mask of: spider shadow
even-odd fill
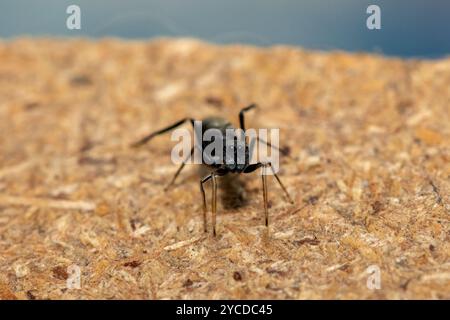
[[[248,200],[246,189],[246,185],[241,175],[235,174],[228,174],[217,178],[218,184],[218,193],[224,210],[232,210],[237,209],[243,207],[248,204]],[[211,172],[204,167],[200,167],[199,172],[202,177],[207,175]],[[210,194],[211,190],[210,185],[207,188],[207,194]]]

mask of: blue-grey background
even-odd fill
[[[434,58],[450,55],[450,0],[220,0],[34,0],[0,0],[0,38],[8,38],[22,36],[93,37],[119,37],[135,39],[172,36],[189,36],[220,43],[245,43],[263,46],[279,44],[298,45],[306,48],[326,50],[337,49],[351,51],[366,51],[405,57],[419,57]],[[371,3],[381,6],[382,18],[382,30],[373,31],[366,29],[366,9]],[[82,14],[82,29],[73,31],[66,28],[66,7],[71,4],[80,5]]]

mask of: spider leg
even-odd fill
[[[258,169],[258,168],[262,168],[262,173],[263,195],[264,204],[265,218],[265,223],[267,227],[268,225],[268,197],[267,193],[268,187],[267,189],[266,168],[270,167],[272,171],[280,186],[281,187],[290,203],[294,203],[287,190],[276,173],[274,171],[272,166],[270,162],[269,163],[265,163],[257,162],[259,163],[249,165],[244,171],[244,173],[249,173],[254,171]]]
[[[216,219],[217,199],[217,187],[216,174],[214,173],[212,173],[212,180],[211,178],[212,184],[212,221],[213,235],[215,238],[216,234]]]
[[[288,152],[287,148],[282,148],[274,146],[270,143],[258,137],[256,139],[260,142],[266,144],[269,148],[273,148],[277,150],[279,152],[285,156],[286,156],[292,159],[292,158],[289,154],[289,150]]]
[[[184,167],[187,161],[191,158],[194,153],[195,146],[194,145],[191,149],[190,154],[185,158],[180,166],[174,175],[171,181],[164,189],[164,191],[166,191],[174,184],[176,179]]]
[[[248,106],[240,110],[239,115],[240,126],[243,131],[247,130],[246,129],[245,126],[244,113],[252,109],[257,107],[257,105],[256,104],[252,104]]]
[[[212,217],[213,235],[216,236],[216,222],[217,200],[217,182],[216,178],[224,175],[228,173],[228,171],[222,169],[218,169],[200,180],[200,189],[202,194],[203,204],[204,231],[207,232],[207,211],[206,194],[203,185],[206,182],[210,180],[212,181]]]
[[[240,125],[241,129],[245,132],[246,129],[245,124],[245,119],[244,115],[246,112],[258,107],[256,104],[252,104],[242,109],[239,113],[239,117]],[[271,148],[273,148],[277,150],[282,154],[289,157],[289,153],[285,148],[281,148],[274,146],[270,143],[264,140],[257,137],[257,140],[262,143],[264,143]]]
[[[294,204],[294,202],[286,188],[279,177],[275,172],[271,163],[267,163],[266,166],[270,166],[271,169],[273,174],[278,182],[278,183],[282,189],[286,197],[291,204]]]
[[[268,227],[269,221],[268,206],[267,187],[267,183],[266,166],[264,166],[266,165],[262,166],[262,176],[263,194],[264,207],[265,217],[265,226]]]
[[[207,232],[207,207],[205,190],[204,189],[203,184],[212,178],[212,174],[209,175],[200,180],[200,189],[202,194],[203,206],[203,212],[204,228],[204,232]]]
[[[192,125],[194,128],[194,119],[189,118],[185,118],[165,128],[161,129],[146,136],[136,142],[132,143],[130,146],[134,148],[142,146],[156,136],[163,134],[181,125],[185,122],[189,121]]]

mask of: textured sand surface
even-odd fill
[[[450,59],[428,61],[395,59],[363,54],[309,52],[287,46],[263,49],[241,46],[215,46],[190,40],[161,40],[149,42],[24,39],[0,44],[0,299],[119,298],[147,299],[180,298],[274,298],[278,299],[343,298],[450,298]],[[129,143],[186,115],[199,119],[209,115],[223,115],[236,123],[238,109],[254,101],[260,105],[259,111],[247,114],[249,127],[281,129],[280,143],[290,149],[291,158],[283,157],[280,176],[297,203],[285,203],[275,180],[269,179],[271,228],[264,228],[260,178],[257,173],[241,177],[232,194],[219,189],[218,237],[203,234],[198,170],[192,165],[187,167],[172,190],[162,191],[178,167],[170,161],[171,136],[159,137],[141,149],[129,149]],[[76,264],[81,269],[81,289],[67,289],[68,267]],[[367,288],[368,266],[377,265],[381,272],[381,290]]]

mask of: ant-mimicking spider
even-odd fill
[[[226,157],[224,153],[224,159],[218,159],[219,161],[210,158],[206,159],[207,155],[202,152],[202,163],[210,169],[211,173],[200,180],[200,188],[203,200],[203,208],[204,230],[207,233],[207,208],[205,191],[203,186],[205,182],[211,180],[212,184],[212,221],[213,235],[216,236],[216,219],[217,197],[217,183],[216,178],[231,173],[239,174],[252,172],[259,168],[263,170],[262,175],[263,195],[265,218],[265,225],[268,226],[268,202],[267,189],[266,168],[270,167],[275,177],[290,203],[294,203],[287,190],[274,170],[270,162],[262,163],[264,162],[250,163],[250,160],[254,145],[254,139],[248,144],[244,139],[244,145],[240,146],[236,144],[236,136],[232,142],[226,141],[227,137],[225,133],[227,129],[236,130],[227,120],[219,117],[210,117],[202,120],[202,137],[207,130],[212,129],[220,131],[223,145],[231,145],[232,149],[232,157]],[[143,145],[156,136],[166,133],[172,130],[186,122],[190,122],[195,130],[194,119],[190,118],[185,118],[167,127],[152,133],[132,144],[132,147],[138,147]],[[171,187],[189,159],[193,156],[196,146],[194,145],[191,150],[190,155],[183,161],[165,190]],[[240,128],[245,132],[245,128],[244,113],[256,107],[254,103],[240,110],[239,115]],[[275,148],[284,153],[282,150],[261,139],[257,138],[255,139],[264,143],[271,148]],[[237,161],[238,157],[238,152],[243,152],[244,156],[243,163]],[[202,151],[213,141],[202,141]]]

